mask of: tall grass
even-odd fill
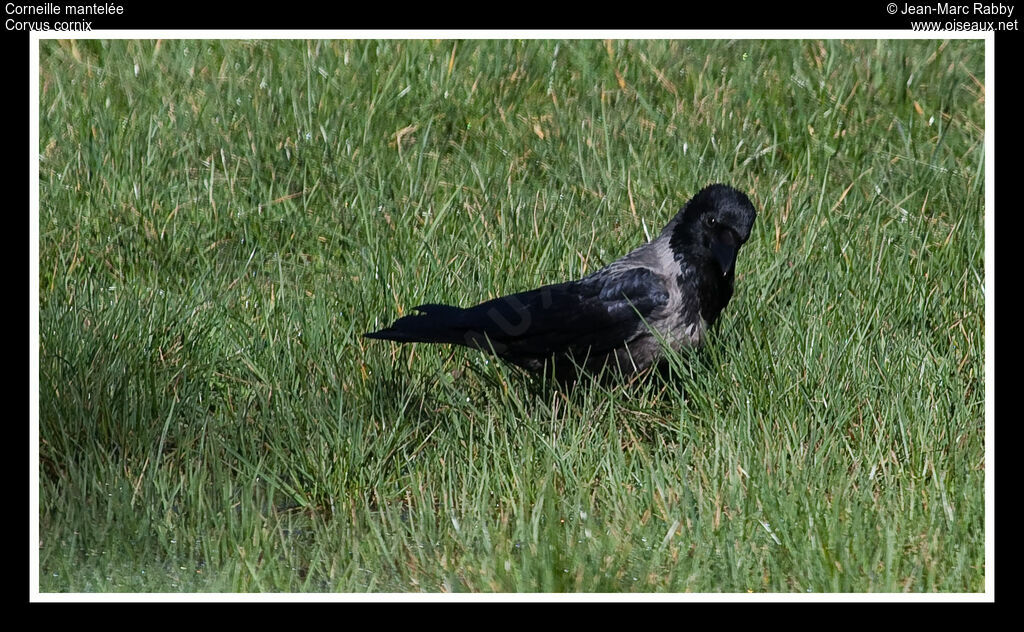
[[[40,50],[40,591],[419,591],[968,592],[984,590],[983,202],[984,44],[977,40],[821,41],[49,41]],[[737,292],[704,349],[678,357],[671,375],[622,384],[583,383],[570,392],[535,384],[514,369],[467,350],[368,341],[359,337],[424,302],[468,303],[586,274],[653,236],[690,195],[715,180],[746,190],[761,213],[738,263]]]

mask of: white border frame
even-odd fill
[[[994,446],[994,348],[995,330],[994,307],[995,286],[994,231],[994,154],[995,32],[918,32],[902,30],[853,31],[849,30],[542,30],[497,30],[457,29],[373,30],[100,30],[85,32],[32,31],[29,38],[30,160],[29,329],[30,497],[30,602],[295,602],[756,602],[994,602],[994,453],[986,448],[985,473],[985,591],[977,593],[571,593],[496,593],[466,594],[420,593],[39,593],[39,379],[39,46],[43,39],[506,39],[784,39],[807,40],[850,39],[983,39],[985,43],[985,220],[984,288],[985,308],[985,446]]]

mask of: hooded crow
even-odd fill
[[[468,308],[428,303],[414,308],[420,314],[404,316],[385,329],[364,335],[369,338],[397,341],[458,344],[490,353],[535,373],[550,368],[562,379],[581,370],[595,373],[606,367],[628,376],[661,363],[665,344],[673,349],[701,344],[706,330],[714,323],[733,295],[736,254],[749,237],[757,213],[747,195],[727,185],[714,184],[706,187],[690,199],[655,239],[584,278],[496,298]]]

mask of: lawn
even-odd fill
[[[315,591],[322,592],[976,592],[985,590],[984,247],[984,42],[980,40],[481,41],[89,40],[41,40],[39,82],[39,590],[43,592]],[[360,338],[424,302],[464,304],[588,274],[654,236],[691,195],[713,181],[747,191],[760,214],[737,263],[736,294],[702,349],[674,357],[673,372],[626,383],[585,381],[570,389],[552,388],[478,352],[441,346],[395,344]]]

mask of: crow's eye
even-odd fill
[[[709,215],[705,217],[705,222],[707,226],[712,227],[716,225],[717,224],[717,220],[712,216]]]

